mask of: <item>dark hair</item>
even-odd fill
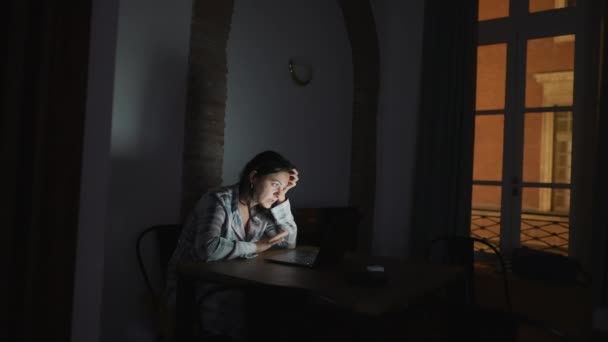
[[[239,184],[239,192],[247,197],[251,195],[251,184],[249,176],[252,171],[256,171],[256,177],[263,176],[278,172],[288,172],[296,168],[294,164],[278,153],[274,151],[265,151],[258,154],[247,163],[241,172]]]

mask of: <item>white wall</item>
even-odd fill
[[[151,341],[151,328],[145,312],[150,310],[150,304],[143,301],[146,289],[136,263],[135,244],[137,234],[147,227],[156,224],[178,222],[180,209],[183,138],[192,0],[181,0],[169,2],[162,0],[121,0],[118,13],[118,23],[110,155],[111,159],[107,224],[105,235],[105,248],[102,323],[102,341]]]
[[[380,57],[380,87],[378,117],[376,200],[373,249],[373,253],[379,255],[406,256],[409,248],[407,241],[412,212],[412,201],[415,155],[416,129],[420,90],[424,0],[403,1],[371,0],[377,27]]]
[[[352,65],[351,50],[341,11],[336,1],[314,0],[304,2],[295,0],[258,0],[254,1],[236,0],[234,4],[234,12],[228,44],[228,83],[223,174],[223,184],[234,184],[238,179],[238,174],[247,161],[257,153],[267,149],[273,149],[283,154],[298,166],[301,176],[300,182],[290,195],[293,206],[347,205],[348,201],[351,139],[352,95]],[[294,56],[310,61],[314,69],[313,81],[306,87],[297,86],[290,78],[288,70],[288,59]]]
[[[148,225],[178,221],[180,204],[183,121],[185,109],[188,47],[192,0],[181,0],[170,3],[159,0],[94,0],[89,93],[85,134],[79,239],[75,285],[73,341],[152,341],[143,299],[145,288],[135,261],[135,237]],[[309,2],[260,0],[256,2],[237,0],[228,47],[229,64],[224,167],[224,184],[233,184],[242,165],[254,154],[264,149],[277,149],[298,165],[303,178],[291,197],[297,205],[342,205],[347,204],[350,160],[352,93],[352,65],[350,47],[341,12],[336,2],[319,0]],[[406,247],[405,236],[410,214],[414,132],[419,80],[423,0],[406,3],[376,0],[373,4],[380,38],[381,84],[378,130],[378,170],[375,250],[383,254],[401,254]],[[311,60],[316,71],[309,87],[299,88],[288,78],[287,61],[292,55]]]

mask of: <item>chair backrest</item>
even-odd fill
[[[580,263],[575,259],[565,256],[543,251],[536,250],[524,247],[514,249],[512,259],[512,271],[519,276],[530,279],[572,285],[579,284],[583,285],[588,283],[590,277],[584,271]]]
[[[504,287],[505,301],[508,309],[511,310],[511,301],[506,266],[503,256],[495,246],[489,242],[485,240],[468,236],[449,236],[437,238],[430,243],[427,255],[430,262],[449,265],[463,266],[465,272],[464,295],[466,304],[472,305],[476,305],[474,283],[475,285],[474,248],[474,244],[478,243],[482,244],[492,250],[500,264]]]
[[[181,228],[181,224],[162,224],[149,227],[140,233],[137,239],[136,248],[137,258],[141,273],[148,289],[155,298],[161,293],[166,281],[166,274],[168,263],[176,246]],[[149,261],[147,263],[144,259],[144,251],[145,247],[150,245],[143,242],[150,237],[155,243],[158,250],[158,264]],[[151,272],[153,268],[157,268],[161,276],[161,284],[154,286],[151,279]]]
[[[294,209],[294,217],[295,221],[298,226],[298,234],[297,241],[298,245],[303,245],[320,246],[323,238],[328,236],[321,233],[324,227],[330,227],[340,238],[346,251],[354,251],[357,245],[358,227],[360,220],[359,208],[352,206],[345,207],[316,207],[298,208]]]

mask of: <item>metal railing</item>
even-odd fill
[[[564,255],[568,255],[569,243],[569,229],[570,227],[568,215],[562,215],[553,213],[549,214],[529,213],[522,213],[521,217],[520,236],[520,241],[521,245],[534,249],[541,250]],[[471,216],[471,236],[487,240],[497,246],[499,246],[500,236],[500,226],[501,220],[499,211],[473,209]],[[475,248],[479,251],[489,251],[487,247],[476,245]]]

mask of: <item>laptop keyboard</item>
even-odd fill
[[[312,252],[310,253],[301,253],[297,252],[292,258],[288,259],[289,262],[303,264],[308,264],[312,265],[314,263],[317,256],[317,253]]]

